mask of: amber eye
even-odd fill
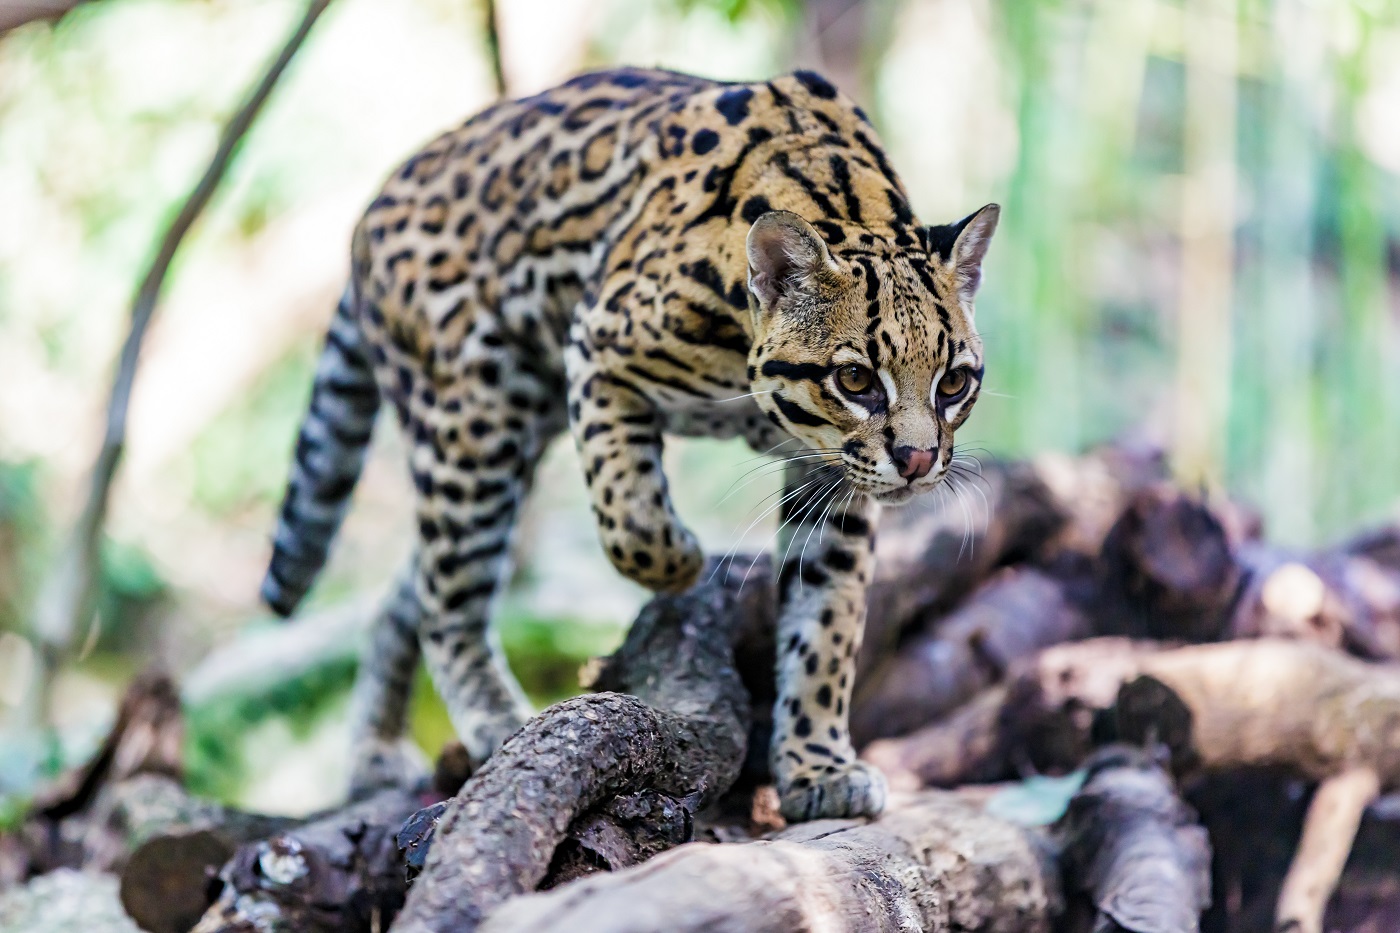
[[[937,393],[945,399],[954,399],[962,395],[970,383],[966,368],[959,368],[950,371],[943,376],[938,385]]]
[[[860,395],[868,392],[873,383],[873,373],[869,368],[856,364],[841,366],[837,373],[837,381],[842,390],[853,395]]]

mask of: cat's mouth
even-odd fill
[[[896,506],[902,505],[919,496],[931,492],[941,484],[946,471],[942,471],[930,479],[921,480],[904,486],[892,487],[887,486],[869,493],[871,497],[882,504]]]
[[[884,505],[892,505],[896,506],[905,504],[919,494],[923,490],[917,490],[908,486],[890,489],[872,494],[872,498]]]

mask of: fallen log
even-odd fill
[[[952,794],[926,792],[908,800],[898,800],[875,822],[823,820],[791,828],[760,842],[730,844],[690,843],[634,868],[584,879],[552,891],[516,897],[498,908],[480,928],[483,933],[542,933],[563,929],[576,933],[648,933],[662,929],[679,933],[788,933],[795,930],[927,931],[982,931],[986,933],[1048,933],[1061,905],[1056,872],[1042,841],[1034,834],[986,814]]]
[[[967,720],[956,723],[961,734],[984,734],[982,754],[970,763],[983,774],[1014,772],[1017,763],[1033,761],[1047,770],[1074,768],[1074,750],[1086,750],[1106,734],[1128,742],[1162,741],[1169,745],[1174,769],[1184,774],[1276,767],[1320,785],[1304,823],[1303,840],[1295,854],[1279,899],[1278,928],[1318,933],[1327,901],[1336,885],[1364,809],[1381,793],[1400,789],[1400,665],[1366,663],[1309,642],[1267,639],[1167,649],[1115,639],[1099,639],[1047,649],[1006,684],[973,702]],[[903,739],[872,744],[863,754],[906,786],[931,773],[947,778],[950,769],[928,760],[927,750],[948,748],[947,722]]]
[[[1197,933],[1201,917],[1211,900],[1211,850],[1205,829],[1199,824],[1195,812],[1179,798],[1172,778],[1149,752],[1128,746],[1111,746],[1097,752],[1086,765],[1085,782],[1052,832],[1062,848],[1060,858],[1068,900],[1065,931],[1122,931],[1126,933]]]
[[[382,930],[402,906],[409,880],[426,854],[416,849],[419,839],[427,836],[445,804],[423,805],[453,793],[469,775],[470,762],[461,744],[453,741],[442,750],[432,788],[390,789],[306,820],[256,816],[191,798],[196,817],[178,822],[138,847],[121,873],[121,899],[126,910],[148,933],[185,933],[191,929],[244,933],[253,919],[265,930],[348,932]]]
[[[296,820],[242,812],[211,801],[191,796],[180,784],[165,776],[145,773],[105,790],[85,818],[91,828],[114,840],[119,858],[98,854],[82,866],[87,870],[113,870],[121,879],[120,894],[125,911],[150,933],[185,933],[207,907],[211,876],[243,843],[264,838],[296,824]]]
[[[1138,492],[1107,536],[1097,563],[1100,585],[1092,600],[1101,634],[1191,642],[1268,637],[1298,638],[1342,649],[1366,659],[1400,659],[1400,567],[1390,561],[1394,532],[1377,532],[1340,547],[1302,554],[1258,542],[1250,515],[1230,502],[1209,503],[1186,495],[1162,483]]]
[[[1043,547],[1041,558],[1051,558],[1066,553],[1094,558],[1100,553],[1105,538],[1134,496],[1144,489],[1166,480],[1169,474],[1164,450],[1154,445],[1117,442],[1101,446],[1077,456],[1060,453],[1047,453],[1037,456],[1031,463],[1037,477],[1048,489],[1066,520]]]
[[[563,701],[531,720],[476,772],[442,815],[423,869],[393,930],[403,933],[474,930],[489,912],[511,897],[535,890],[546,879],[559,847],[578,820],[621,796],[658,792],[692,812],[718,799],[738,777],[746,753],[750,703],[734,664],[733,643],[741,628],[736,595],[748,566],[721,566],[710,581],[683,595],[656,597],[643,609],[620,650],[598,671],[594,686],[607,691]]]
[[[1072,584],[1029,566],[1002,569],[933,628],[910,639],[858,684],[851,711],[851,730],[858,749],[874,739],[903,734],[944,716],[985,688],[1002,680],[1012,663],[1054,644],[1084,639],[1094,634],[1090,615],[1073,594]]]
[[[178,694],[172,679],[155,671],[135,677],[122,697],[114,723],[93,755],[84,763],[65,772],[37,793],[29,815],[7,847],[17,864],[7,870],[22,877],[41,874],[60,868],[79,868],[90,871],[119,871],[135,848],[168,825],[192,818],[196,809],[178,786],[183,771],[182,750],[184,727]]]
[[[1298,554],[1257,545],[1240,549],[1239,562],[1246,571],[1245,588],[1230,623],[1230,636],[1235,638],[1276,637],[1304,639],[1337,648],[1367,660],[1400,660],[1400,569],[1365,554],[1342,550],[1326,550],[1310,554]]]
[[[959,502],[942,493],[931,503],[883,511],[876,543],[876,572],[868,596],[867,620],[861,649],[857,657],[857,684],[879,661],[893,653],[904,635],[951,609],[998,567],[1038,553],[1065,523],[1064,510],[1030,465],[988,460],[977,477],[966,480],[976,488],[965,490]]]
[[[1006,681],[988,688],[951,714],[904,737],[875,741],[863,749],[860,756],[882,768],[894,788],[943,787],[1016,779],[1027,773],[1064,773],[1078,767],[1095,748],[1094,724],[1112,706],[1122,685],[1140,672],[1144,659],[1163,649],[1156,642],[1136,642],[1123,638],[1100,638],[1054,646],[1013,666]]]
[[[1137,493],[1105,538],[1097,564],[1099,583],[1096,601],[1100,634],[1188,641],[1211,641],[1224,637],[1246,573],[1236,559],[1230,533],[1217,510],[1167,484],[1158,484]]]
[[[383,791],[324,817],[240,848],[218,874],[218,896],[190,933],[244,933],[249,929],[310,933],[383,929],[402,905],[407,885],[403,861],[396,838],[399,828],[425,803],[420,795],[396,789]]]

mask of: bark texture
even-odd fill
[[[1201,917],[1211,900],[1211,850],[1205,829],[1199,825],[1196,813],[1179,799],[1172,777],[1152,756],[1136,748],[1115,745],[1098,752],[1088,763],[1086,781],[1055,830],[1062,845],[1061,859],[1067,891],[1073,900],[1066,928],[1107,933],[1198,933]]]
[[[869,674],[852,709],[852,732],[858,746],[873,739],[902,734],[949,713],[983,689],[1001,681],[1013,662],[1061,642],[1080,640],[1094,634],[1092,619],[1065,581],[1033,568],[1020,567],[1002,569],[932,629],[914,636]]]
[[[578,818],[620,796],[653,791],[695,807],[717,800],[737,778],[745,757],[749,719],[748,698],[733,660],[733,641],[741,628],[736,594],[743,576],[723,565],[709,582],[684,595],[656,597],[640,614],[622,648],[601,668],[594,685],[606,691],[561,702],[531,721],[494,754],[451,803],[439,824],[424,868],[394,929],[403,933],[475,930],[487,913],[511,897],[533,891],[546,878],[556,851]]]
[[[218,874],[219,895],[190,933],[340,933],[346,931],[383,929],[402,905],[407,885],[403,860],[396,839],[397,831],[424,803],[418,795],[390,789],[301,826],[240,847]]]
[[[485,933],[543,933],[562,929],[577,933],[650,933],[659,929],[681,933],[788,933],[829,930],[1013,933],[1047,933],[1060,906],[1056,874],[1041,841],[1032,834],[985,814],[951,794],[928,792],[896,803],[876,821],[820,821],[792,828],[761,842],[722,845],[693,842],[628,870],[592,877],[553,891],[516,898],[498,909],[480,929]]]

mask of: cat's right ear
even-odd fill
[[[956,287],[961,298],[970,305],[981,283],[983,262],[999,220],[1000,205],[988,204],[955,224],[925,228],[924,235],[929,251],[945,266],[952,270]]]
[[[797,214],[786,211],[770,211],[758,217],[750,229],[746,244],[748,263],[748,286],[762,310],[770,310],[794,293],[824,269],[834,267],[827,246],[815,229]]]

